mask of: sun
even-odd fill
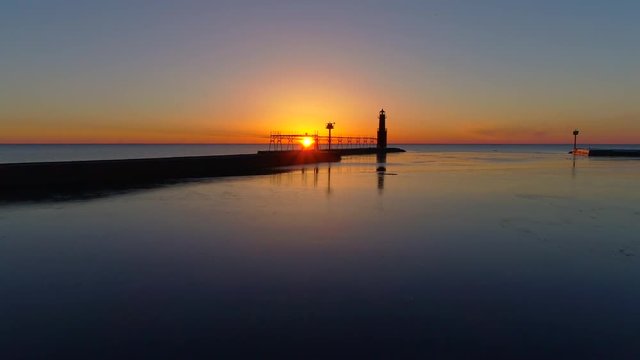
[[[304,148],[309,148],[314,142],[314,140],[310,137],[303,137],[301,140],[301,144],[302,144]]]

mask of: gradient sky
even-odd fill
[[[248,143],[265,142],[270,130],[314,132],[327,121],[336,121],[335,135],[375,135],[379,108],[387,110],[390,143],[569,143],[573,128],[580,128],[585,143],[640,143],[640,1],[526,1],[430,0],[402,1],[282,1],[164,1],[160,0],[58,1],[3,0],[0,4],[0,143]]]

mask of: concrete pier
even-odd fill
[[[124,188],[147,184],[190,178],[267,174],[277,172],[280,167],[303,164],[340,161],[341,157],[337,152],[315,151],[280,151],[241,155],[205,156],[114,160],[78,161],[0,164],[0,198],[5,198],[17,194],[39,194],[44,195],[57,192],[75,192],[98,189]]]
[[[397,148],[378,149],[374,148],[356,148],[313,151],[261,151],[256,154],[182,157],[138,159],[77,161],[0,164],[0,200],[48,197],[55,194],[71,194],[98,191],[126,189],[197,178],[269,174],[284,171],[282,167],[327,162],[339,162],[342,156],[400,152],[405,151]]]

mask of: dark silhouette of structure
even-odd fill
[[[327,136],[320,136],[316,130],[315,135],[301,134],[289,134],[276,131],[271,131],[268,151],[281,151],[304,150],[303,142],[307,138],[312,137],[314,143],[313,150],[319,151],[322,150],[337,151],[342,155],[355,155],[374,154],[381,151],[388,152],[404,152],[404,150],[395,148],[388,148],[387,137],[386,114],[383,108],[379,113],[379,125],[377,133],[377,137],[351,136],[333,136],[332,131],[335,127],[335,122],[330,122],[326,123],[325,128],[329,131]]]
[[[313,138],[314,143],[313,150],[324,150],[343,151],[345,155],[349,154],[349,149],[357,153],[365,152],[370,149],[376,149],[374,146],[377,140],[375,137],[351,136],[321,136],[316,133],[314,135],[304,134],[285,134],[277,132],[271,132],[268,151],[283,151],[300,150],[302,146],[301,140],[308,137]],[[335,123],[331,123],[334,130],[335,128]]]
[[[377,133],[377,148],[380,149],[386,149],[387,145],[387,137],[386,118],[386,114],[383,108],[380,112],[379,115],[379,125]]]
[[[200,156],[162,158],[52,162],[0,164],[0,200],[15,198],[44,197],[56,193],[75,193],[100,190],[122,189],[184,179],[211,177],[269,174],[279,171],[279,167],[327,162],[337,162],[341,160],[341,154],[327,151],[283,151],[279,152],[263,152],[255,154]]]
[[[335,122],[328,122],[326,125],[326,130],[327,128],[329,132],[328,139],[328,150],[331,150],[331,130],[334,129]]]
[[[573,150],[568,153],[575,155],[579,155],[593,157],[627,157],[640,158],[640,149],[602,149],[582,148],[577,148],[577,137],[579,134],[579,130],[575,129],[573,132],[574,139]]]

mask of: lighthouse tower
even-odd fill
[[[377,133],[377,148],[380,149],[385,149],[387,146],[387,138],[386,119],[386,115],[384,109],[381,109],[379,115],[379,127]]]

